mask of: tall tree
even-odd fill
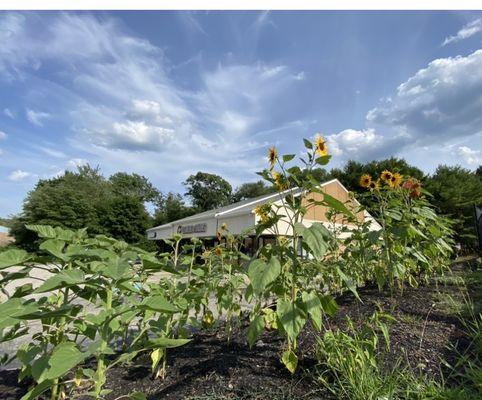
[[[125,195],[139,198],[143,202],[153,202],[157,200],[159,196],[159,192],[146,177],[134,173],[130,174],[123,172],[119,172],[109,177],[109,181],[112,185],[113,193],[117,195]]]
[[[482,179],[476,173],[458,166],[451,166],[441,165],[436,170],[434,174],[427,180],[426,185],[427,190],[432,194],[433,198],[432,202],[440,211],[456,220],[455,230],[457,239],[462,243],[470,247],[475,246],[475,232],[473,214],[473,204],[482,205]]]
[[[153,222],[154,226],[160,225],[174,221],[194,214],[196,210],[186,205],[181,195],[176,193],[169,192],[167,195],[161,195],[158,200],[156,206]]]
[[[186,194],[191,198],[193,206],[197,208],[200,211],[205,211],[229,204],[232,193],[232,186],[224,179],[217,175],[204,172],[198,172],[194,175],[189,176],[183,184],[185,185],[187,189]]]
[[[245,183],[239,186],[235,191],[232,197],[232,201],[236,202],[264,195],[270,193],[277,191],[274,186],[267,186],[264,182],[260,180],[261,181]]]

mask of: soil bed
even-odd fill
[[[137,358],[135,366],[114,368],[109,373],[106,388],[114,390],[107,398],[111,400],[138,390],[145,393],[149,399],[266,399],[331,399],[330,394],[319,387],[313,379],[316,374],[311,373],[316,363],[314,348],[317,334],[310,326],[306,326],[299,339],[300,364],[297,373],[292,376],[279,361],[283,342],[275,332],[265,332],[252,349],[246,345],[247,323],[235,330],[229,344],[223,331],[201,332],[186,346],[169,350],[167,375],[164,380],[152,378],[150,371],[150,360],[148,356]],[[363,322],[379,308],[397,318],[390,326],[391,351],[383,355],[387,365],[392,365],[400,358],[413,368],[439,380],[444,371],[440,368],[442,359],[452,363],[457,355],[456,346],[460,349],[467,345],[462,326],[455,316],[453,308],[447,301],[450,296],[460,299],[464,296],[459,285],[432,284],[417,288],[405,288],[402,294],[379,293],[375,288],[359,288],[362,304],[349,293],[338,299],[340,309],[336,317],[325,322],[326,326],[333,329],[342,328],[347,315],[357,324]],[[28,390],[16,382],[18,370],[2,371],[0,378],[0,399],[18,400]],[[458,269],[454,274],[458,276],[462,273]]]

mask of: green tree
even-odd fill
[[[451,217],[456,221],[455,229],[456,233],[456,239],[467,246],[471,248],[475,246],[475,232],[473,216],[473,204],[482,204],[482,179],[476,173],[458,166],[452,166],[440,165],[432,176],[426,181],[426,188],[433,196],[432,202],[442,213]]]
[[[189,176],[183,184],[185,185],[187,189],[186,194],[191,198],[193,206],[200,211],[205,211],[228,204],[230,201],[232,193],[232,186],[224,179],[217,175],[204,172],[198,172],[194,175]]]
[[[139,238],[144,235],[148,224],[145,219],[149,217],[145,209],[144,200],[151,198],[154,190],[148,181],[138,175],[116,174],[112,180],[107,180],[102,176],[98,167],[82,166],[75,172],[67,171],[61,176],[45,180],[40,180],[24,201],[22,213],[12,219],[11,228],[11,234],[15,237],[17,245],[33,251],[37,246],[37,238],[35,234],[25,228],[25,224],[38,225],[48,225],[74,229],[86,228],[90,234],[107,234],[131,243],[136,243]],[[139,189],[144,185],[144,192],[134,189]]]
[[[125,195],[138,198],[143,202],[153,202],[157,200],[160,194],[159,192],[146,177],[134,173],[130,174],[123,172],[119,172],[109,177],[109,181],[112,185],[113,193],[117,195]]]
[[[174,193],[170,192],[166,195],[161,195],[158,200],[156,209],[154,215],[153,225],[155,226],[160,225],[174,221],[194,214],[196,210],[186,205],[181,195]]]
[[[273,186],[267,186],[264,182],[260,180],[261,181],[245,183],[239,186],[235,191],[232,197],[232,201],[236,202],[256,197],[275,192],[277,189]]]

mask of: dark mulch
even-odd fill
[[[324,399],[331,398],[328,393],[320,390],[306,371],[316,365],[314,350],[317,335],[310,326],[306,327],[300,337],[299,346],[300,362],[298,372],[292,377],[278,360],[284,342],[273,332],[265,332],[252,349],[247,346],[245,336],[247,326],[244,324],[235,331],[230,344],[222,331],[198,333],[187,346],[169,350],[167,377],[163,380],[151,378],[149,356],[137,358],[135,366],[114,368],[109,374],[107,388],[114,390],[107,398],[112,399],[136,391],[144,392],[150,399],[278,399]],[[335,329],[344,326],[345,317],[350,316],[357,324],[367,320],[378,308],[395,316],[396,321],[390,325],[391,337],[391,351],[383,355],[387,365],[394,365],[399,358],[412,367],[436,379],[443,373],[441,360],[454,361],[457,355],[457,347],[466,347],[466,340],[460,323],[443,301],[450,296],[461,297],[460,287],[449,285],[432,285],[415,288],[406,288],[402,294],[380,293],[374,288],[362,288],[359,292],[363,302],[358,301],[349,293],[338,299],[340,309],[336,318],[326,321],[326,325]],[[19,386],[16,382],[17,371],[1,371],[0,376],[0,399],[18,400],[26,389]]]

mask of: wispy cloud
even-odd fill
[[[41,127],[43,126],[43,121],[51,117],[52,116],[48,113],[40,111],[36,111],[31,109],[26,109],[26,116],[29,121],[33,124],[38,126]]]
[[[1,131],[0,132],[0,140],[6,139],[7,138],[7,134],[5,132]]]
[[[15,119],[15,115],[13,111],[8,108],[6,108],[3,110],[3,114],[12,119]]]
[[[472,149],[466,146],[460,146],[457,150],[457,154],[461,157],[464,162],[470,165],[477,165],[482,164],[482,159],[481,152],[477,150]]]
[[[29,172],[18,169],[9,174],[8,179],[11,181],[16,182],[20,182],[25,180],[33,176],[33,174]]]
[[[457,33],[457,34],[447,37],[442,44],[442,46],[446,46],[448,44],[457,42],[468,38],[476,34],[482,30],[482,19],[480,18],[472,21],[463,26]]]

